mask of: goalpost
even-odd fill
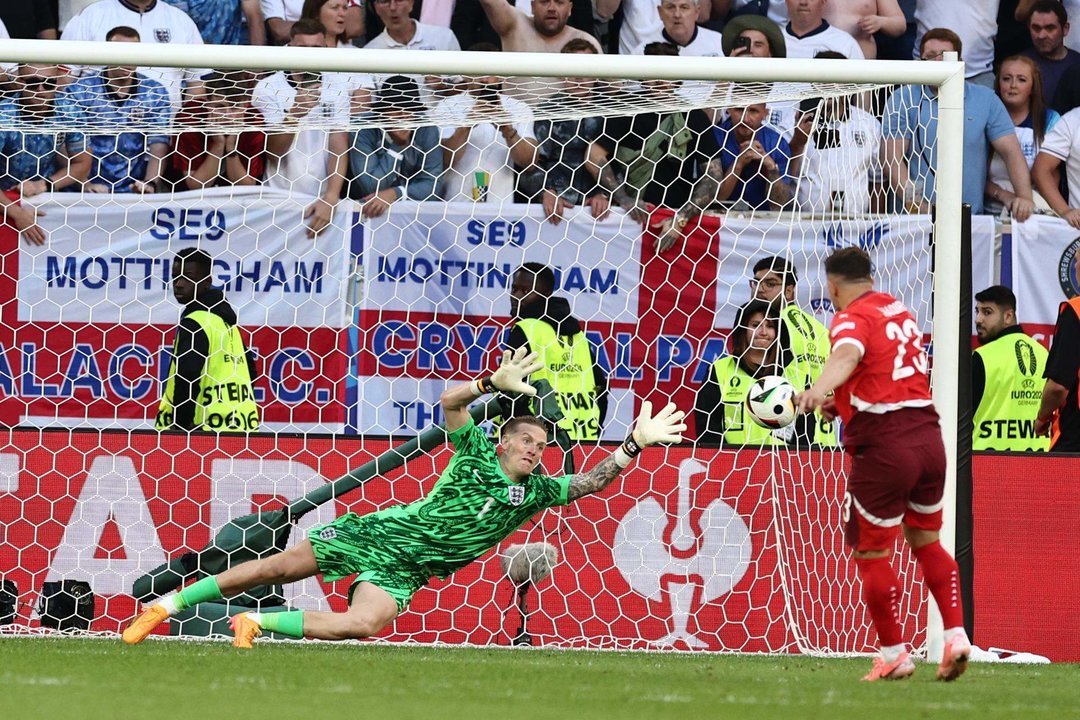
[[[933,389],[949,462],[943,544],[953,549],[960,343],[960,248],[964,78],[960,61],[916,62],[445,52],[27,41],[3,41],[0,62],[48,66],[210,67],[223,73],[249,71],[246,101],[261,92],[262,117],[218,116],[208,124],[193,124],[181,111],[165,125],[85,126],[67,106],[49,120],[48,132],[98,134],[195,132],[297,134],[287,145],[301,171],[267,150],[266,174],[279,173],[285,184],[196,190],[184,182],[146,195],[53,191],[20,201],[45,213],[36,221],[50,236],[41,248],[5,235],[5,281],[16,299],[2,317],[0,422],[8,426],[0,461],[0,577],[10,580],[21,609],[0,631],[38,626],[45,612],[31,608],[46,582],[87,581],[100,602],[93,628],[114,631],[132,611],[131,582],[161,562],[202,546],[227,520],[310,490],[439,419],[435,400],[442,385],[489,368],[502,335],[512,272],[525,261],[549,264],[611,382],[604,439],[624,435],[640,400],[671,396],[691,406],[714,358],[726,354],[735,310],[749,299],[753,265],[762,255],[788,255],[798,270],[797,301],[823,322],[831,316],[820,268],[830,248],[859,243],[872,252],[883,288],[900,296],[933,331]],[[756,441],[750,449],[695,447],[648,451],[608,497],[546,514],[509,540],[543,540],[557,546],[562,560],[534,603],[541,643],[580,646],[842,653],[867,651],[868,630],[839,541],[844,464],[832,450],[789,452]],[[935,160],[926,159],[935,187],[932,251],[927,217],[851,210],[843,189],[799,200],[796,212],[735,204],[695,207],[674,251],[654,253],[655,229],[646,231],[612,198],[610,217],[597,221],[579,195],[558,225],[547,220],[538,203],[521,204],[523,170],[511,149],[501,167],[468,166],[439,178],[448,201],[411,202],[407,194],[366,218],[367,195],[341,200],[314,239],[306,237],[317,198],[303,189],[326,149],[302,134],[440,126],[443,144],[453,143],[454,127],[467,127],[464,149],[445,153],[450,160],[519,139],[539,121],[599,119],[707,109],[718,124],[727,110],[768,102],[796,117],[800,100],[874,111],[870,98],[902,85],[926,85],[937,93]],[[257,385],[265,434],[246,438],[143,434],[152,427],[178,312],[167,286],[171,255],[192,244],[215,256],[214,273],[264,367]],[[510,596],[496,560],[488,556],[421,600],[398,621],[395,639],[500,643]],[[303,530],[349,508],[362,512],[416,498],[445,464],[444,452],[364,488],[363,497],[320,509],[298,525]],[[388,112],[418,100],[433,114],[389,121],[370,109],[380,82],[392,74],[416,78],[419,97],[393,96]],[[932,658],[941,655],[941,628],[931,601],[905,593],[905,623]],[[331,80],[315,73],[339,73],[340,96],[316,117],[287,114],[307,77],[321,93]],[[507,96],[475,114],[445,102],[473,80],[494,76]],[[343,607],[346,584],[327,589],[311,581],[285,590],[284,600],[302,607]],[[593,94],[557,95],[564,78],[596,79]],[[349,135],[349,151],[365,169],[393,138],[365,154]],[[221,150],[222,175],[239,150]],[[278,70],[296,73],[276,86],[268,78]],[[0,131],[31,131],[8,117]],[[579,469],[594,453],[586,448],[574,451]],[[666,95],[651,80],[681,84]],[[897,560],[910,586],[912,562]]]

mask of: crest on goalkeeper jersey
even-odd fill
[[[524,485],[512,485],[508,487],[508,497],[509,501],[512,506],[518,506],[524,501],[526,492]]]

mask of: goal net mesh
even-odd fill
[[[628,433],[643,401],[674,401],[691,415],[686,444],[646,452],[606,492],[539,514],[501,545],[447,580],[432,580],[383,637],[398,641],[503,644],[528,634],[536,644],[581,647],[824,653],[868,652],[875,642],[843,539],[845,460],[838,447],[841,430],[819,418],[776,432],[755,428],[742,405],[755,376],[780,374],[803,388],[821,370],[822,350],[792,340],[793,333],[824,333],[832,313],[821,266],[832,249],[857,244],[873,255],[879,287],[900,297],[930,331],[932,281],[929,206],[936,153],[936,105],[896,100],[907,89],[874,85],[378,75],[338,73],[76,68],[12,65],[0,113],[0,168],[6,220],[0,231],[0,438],[0,632],[36,632],[42,627],[116,633],[137,610],[135,582],[161,564],[202,549],[228,521],[254,512],[275,510],[442,421],[438,395],[449,384],[490,374],[515,325],[510,294],[519,267],[538,262],[554,274],[553,301],[522,300],[517,314],[553,326],[562,370],[575,363],[573,337],[584,332],[592,367],[579,367],[576,390],[560,390],[563,425],[580,439],[569,453],[574,470],[589,469]],[[225,388],[217,426],[158,429],[182,307],[173,294],[174,256],[186,247],[204,250],[256,368],[253,418]],[[423,497],[452,453],[440,447],[305,515],[291,529],[290,544],[344,512],[366,513]],[[171,621],[166,632],[194,636],[223,631],[226,616],[249,606],[344,610],[350,583],[312,580],[262,591]],[[549,543],[558,553],[550,575],[526,587],[508,576],[501,560],[510,544]],[[907,637],[918,647],[925,639],[926,598],[906,589],[898,601]],[[550,475],[572,468],[554,445],[543,460]],[[907,589],[915,566],[904,549],[894,560]],[[772,256],[789,262],[760,271],[754,266]]]

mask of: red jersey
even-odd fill
[[[923,334],[913,314],[899,301],[889,294],[872,291],[859,296],[842,312],[835,315],[830,332],[831,343],[834,350],[844,345],[854,345],[862,354],[862,358],[849,378],[835,390],[837,410],[845,425],[850,426],[853,418],[862,413],[881,415],[905,408],[932,408],[928,369],[928,359],[922,344]]]

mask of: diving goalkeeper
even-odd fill
[[[379,633],[407,607],[413,595],[434,576],[445,578],[487,552],[539,511],[593,494],[607,487],[645,446],[682,441],[684,413],[670,403],[653,417],[650,403],[644,402],[632,433],[621,446],[589,471],[556,478],[535,472],[547,444],[547,426],[535,416],[514,417],[502,427],[500,452],[470,417],[466,406],[479,396],[498,391],[531,395],[536,392],[524,379],[542,368],[535,353],[505,351],[501,365],[491,377],[447,388],[440,400],[455,453],[430,493],[424,499],[361,516],[349,512],[331,523],[311,529],[306,540],[279,554],[242,564],[196,582],[145,610],[123,633],[125,643],[138,644],[169,617],[198,603],[221,600],[260,585],[289,583],[319,574],[328,582],[354,575],[348,611],[340,613],[297,610],[273,613],[244,612],[231,618],[235,647],[251,648],[253,639],[266,630],[289,636],[333,640],[365,638]]]

